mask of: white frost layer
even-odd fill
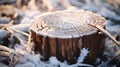
[[[60,67],[58,66],[63,67],[74,67],[83,66],[94,67],[92,65],[84,64],[82,63],[89,52],[88,49],[84,48],[81,50],[80,58],[79,56],[78,60],[76,64],[68,65],[67,62],[62,62],[58,61],[56,57],[50,57],[48,61],[46,62],[44,62],[40,60],[41,56],[38,54],[31,54],[28,52],[18,50],[24,55],[22,56],[18,59],[18,63],[14,66],[17,67]]]
[[[49,60],[50,64],[55,65],[59,65],[60,64],[60,60],[59,62],[56,57],[51,57]]]
[[[81,50],[80,58],[79,56],[77,63],[78,62],[79,63],[83,62],[85,58],[89,52],[88,49],[84,48]]]

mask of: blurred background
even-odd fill
[[[9,21],[13,20],[13,24],[25,23],[29,23],[32,18],[37,15],[45,12],[49,12],[61,10],[76,10],[74,9],[86,10],[93,11],[91,12],[97,13],[101,15],[107,19],[107,22],[106,29],[111,32],[116,32],[120,31],[120,30],[116,29],[116,28],[120,28],[120,26],[118,26],[120,23],[120,0],[0,0],[0,23],[1,23],[5,24],[11,22]],[[114,27],[113,25],[115,25],[115,28]]]
[[[0,24],[6,24],[10,23],[14,25],[17,24],[26,23],[30,23],[30,20],[36,16],[43,13],[48,12],[50,12],[62,10],[73,10],[77,9],[82,10],[88,10],[101,15],[106,18],[107,21],[106,26],[106,31],[107,29],[110,33],[115,34],[115,37],[117,34],[117,40],[119,40],[120,38],[120,0],[0,0]],[[4,26],[2,25],[1,25],[0,28]],[[9,26],[11,25],[6,25]]]

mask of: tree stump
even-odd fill
[[[33,46],[34,50],[36,53],[40,53],[44,58],[44,60],[48,60],[51,56],[56,56],[58,60],[62,61],[66,60],[70,63],[75,63],[77,60],[80,54],[80,50],[85,47],[86,48],[90,51],[88,55],[85,59],[84,62],[87,63],[93,63],[96,59],[97,58],[101,58],[103,57],[104,45],[105,41],[105,37],[103,33],[99,33],[100,31],[94,27],[90,26],[91,25],[86,24],[86,22],[95,23],[99,25],[103,28],[104,28],[105,24],[105,19],[102,17],[94,13],[87,11],[79,10],[75,10],[67,11],[68,10],[64,11],[51,12],[40,15],[34,18],[31,24],[30,29],[30,39],[35,45]]]

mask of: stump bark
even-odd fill
[[[98,33],[101,32],[97,29],[87,24],[86,23],[86,22],[93,23],[100,25],[102,27],[106,26],[105,25],[105,19],[102,17],[94,13],[87,11],[77,10],[73,10],[71,11],[59,11],[50,13],[46,13],[38,16],[34,18],[30,27],[30,33],[31,33],[30,37],[31,43],[32,41],[35,45],[33,46],[34,50],[36,53],[40,53],[44,58],[44,60],[48,60],[51,56],[56,56],[58,60],[63,61],[67,60],[70,63],[75,63],[77,60],[80,54],[80,50],[83,48],[88,48],[89,52],[88,56],[85,58],[84,62],[87,63],[91,63],[95,62],[96,58],[103,58],[104,45],[105,41],[105,37],[103,33]]]

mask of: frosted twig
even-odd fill
[[[3,26],[0,30],[0,32],[4,29],[6,28],[4,27]]]
[[[13,50],[7,47],[0,45],[0,49],[1,51],[5,51],[12,52]]]
[[[104,33],[115,43],[116,43],[116,46],[117,44],[120,48],[120,43],[107,31],[100,26],[92,23],[86,23],[89,25],[98,29]]]
[[[27,52],[30,51],[26,48],[28,48],[27,45],[24,44],[23,40],[18,37],[18,39],[19,39],[21,44]]]
[[[6,28],[9,30],[10,29],[14,31],[24,35],[28,37],[30,35],[26,33],[13,28]]]
[[[5,46],[0,45],[0,56],[2,56],[9,57],[11,53],[11,52],[15,51]]]
[[[12,26],[12,24],[0,24],[0,27],[8,27]]]
[[[0,27],[2,27],[0,30],[0,32],[4,29],[8,27],[9,27],[13,26],[14,20],[12,20],[7,24],[0,24]]]
[[[55,9],[50,0],[42,0],[43,3],[46,7],[47,5],[48,11],[54,11]]]
[[[5,57],[9,57],[10,56],[10,52],[2,51],[0,51],[0,56]]]

